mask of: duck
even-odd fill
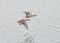
[[[16,22],[20,24],[18,25],[24,25],[26,29],[29,29],[28,24],[25,22],[31,20],[29,19],[22,19],[20,20],[19,20]]]
[[[37,16],[37,14],[31,15],[33,14],[28,11],[24,12],[22,12],[26,14],[25,17],[25,18],[29,18],[32,17]]]

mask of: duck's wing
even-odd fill
[[[21,20],[20,20],[16,22],[20,25],[22,25],[22,24]]]
[[[22,24],[24,25],[26,29],[29,29],[27,24],[25,20]]]
[[[29,16],[31,17],[38,16],[36,14],[34,15]]]
[[[24,21],[29,21],[31,19],[24,19]]]

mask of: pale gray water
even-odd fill
[[[0,43],[19,43],[24,41],[27,36],[29,36],[34,37],[34,41],[36,41],[33,43],[60,43],[60,0],[0,0]],[[27,11],[25,10],[30,11],[34,13],[37,13],[39,15],[30,19],[32,20],[28,22],[29,28],[31,29],[27,30],[23,27],[25,26],[19,26],[17,23],[18,20],[24,18],[25,13],[24,15],[23,11]],[[24,34],[27,34],[25,37]]]

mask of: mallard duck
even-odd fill
[[[25,18],[29,18],[31,17],[38,16],[36,14],[32,15],[33,14],[27,11],[23,13],[25,13],[26,14]]]
[[[26,21],[31,20],[29,19],[22,19],[16,22],[20,24],[18,25],[24,25],[26,29],[30,29],[29,28],[27,24]]]

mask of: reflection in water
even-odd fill
[[[25,40],[22,42],[19,43],[34,43],[34,39],[31,35],[27,34],[23,35],[27,38],[23,39]],[[26,36],[27,36],[28,37],[26,37]]]

